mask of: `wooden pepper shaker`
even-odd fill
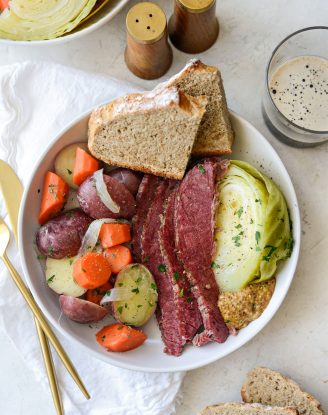
[[[174,12],[169,21],[169,32],[170,40],[177,49],[187,53],[199,53],[204,51],[211,47],[215,42],[219,33],[219,24],[215,14],[216,8],[216,0],[175,0]]]
[[[127,46],[125,52],[125,61],[129,69],[137,76],[144,79],[155,79],[165,74],[171,65],[173,56],[171,47],[168,43],[167,23],[165,14],[159,6],[150,2],[141,2],[132,7],[129,11],[126,18],[127,38]]]

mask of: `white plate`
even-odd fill
[[[67,34],[54,39],[33,41],[17,41],[6,39],[0,39],[0,44],[5,44],[13,46],[15,45],[34,46],[38,46],[43,45],[47,46],[51,44],[65,43],[71,40],[79,38],[99,28],[109,21],[127,4],[129,0],[111,0],[98,12],[84,23],[77,27],[71,32]]]
[[[40,307],[48,319],[63,335],[82,346],[86,352],[108,363],[125,368],[145,371],[162,372],[188,370],[206,365],[225,356],[239,348],[256,335],[267,324],[277,311],[287,293],[293,278],[299,256],[300,240],[300,215],[296,195],[290,178],[281,160],[270,144],[252,125],[236,114],[232,113],[232,121],[236,136],[232,158],[244,160],[250,163],[271,177],[280,187],[286,197],[293,223],[293,229],[295,244],[291,258],[281,264],[277,273],[277,285],[271,301],[261,317],[239,332],[238,336],[230,336],[224,344],[212,343],[200,348],[187,346],[180,357],[172,357],[163,353],[163,344],[154,318],[143,328],[149,338],[141,348],[125,353],[109,353],[95,342],[95,332],[107,322],[103,320],[92,328],[88,326],[75,323],[62,316],[58,302],[58,296],[49,289],[37,258],[33,243],[39,226],[37,220],[40,203],[40,194],[37,190],[42,188],[45,171],[52,168],[55,156],[66,145],[86,139],[88,116],[84,116],[71,124],[57,137],[50,144],[35,167],[29,184],[25,190],[20,211],[19,230],[21,260],[26,279],[31,290]]]

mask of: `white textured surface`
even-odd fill
[[[230,356],[212,365],[187,374],[183,385],[184,403],[178,410],[177,415],[191,415],[206,404],[215,402],[239,399],[239,389],[245,372],[256,365],[267,365],[291,375],[317,396],[328,411],[328,332],[327,328],[328,298],[327,260],[328,244],[328,192],[327,185],[328,145],[306,150],[289,148],[275,140],[264,125],[260,109],[260,103],[263,86],[265,65],[273,48],[286,34],[303,27],[327,23],[328,5],[327,0],[248,0],[220,0],[218,7],[221,25],[220,39],[212,49],[201,55],[207,63],[219,65],[223,74],[229,105],[251,122],[269,139],[283,160],[294,182],[302,210],[303,226],[303,246],[297,274],[287,299],[271,323],[251,342]],[[124,22],[127,7],[115,20],[86,38],[65,45],[43,48],[0,47],[0,64],[33,59],[51,60],[83,69],[97,71],[131,81],[148,88],[156,83],[139,80],[129,73],[124,64],[125,31]],[[1,413],[19,415],[50,415],[54,413],[49,395],[35,383],[32,372],[28,371],[6,337],[0,336],[0,387]],[[174,50],[174,61],[168,75],[176,73],[190,56]],[[171,2],[163,0],[158,2],[169,12]]]

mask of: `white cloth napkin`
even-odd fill
[[[25,185],[29,177],[32,167],[38,159],[40,152],[53,136],[70,121],[85,111],[115,97],[137,89],[136,87],[108,77],[92,74],[55,64],[26,62],[26,63],[0,67],[0,158],[6,160],[13,167]],[[76,344],[60,338],[63,345],[67,351],[92,396],[91,401],[86,401],[54,353],[55,363],[67,415],[163,415],[174,414],[176,404],[180,397],[179,392],[184,373],[146,373],[131,371],[110,366],[89,356],[86,351],[80,351]],[[41,353],[31,314],[3,265],[0,262],[0,319],[1,327],[9,336],[25,360],[27,365],[32,368],[38,380],[49,391]],[[9,255],[18,271],[22,274],[19,256],[12,240],[9,251]],[[6,216],[4,205],[0,199],[0,212],[2,217]]]

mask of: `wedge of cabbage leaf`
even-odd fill
[[[215,233],[216,253],[212,266],[214,270],[217,282],[222,291],[238,291],[249,283],[265,281],[273,276],[276,270],[278,262],[290,256],[293,244],[291,223],[286,202],[282,193],[272,180],[247,163],[240,161],[232,161],[225,177],[217,183],[217,187],[219,194],[219,202],[216,212],[216,229]]]
[[[97,0],[11,0],[9,4],[9,8],[0,14],[0,38],[15,40],[42,40],[55,38],[73,30],[91,11]]]

